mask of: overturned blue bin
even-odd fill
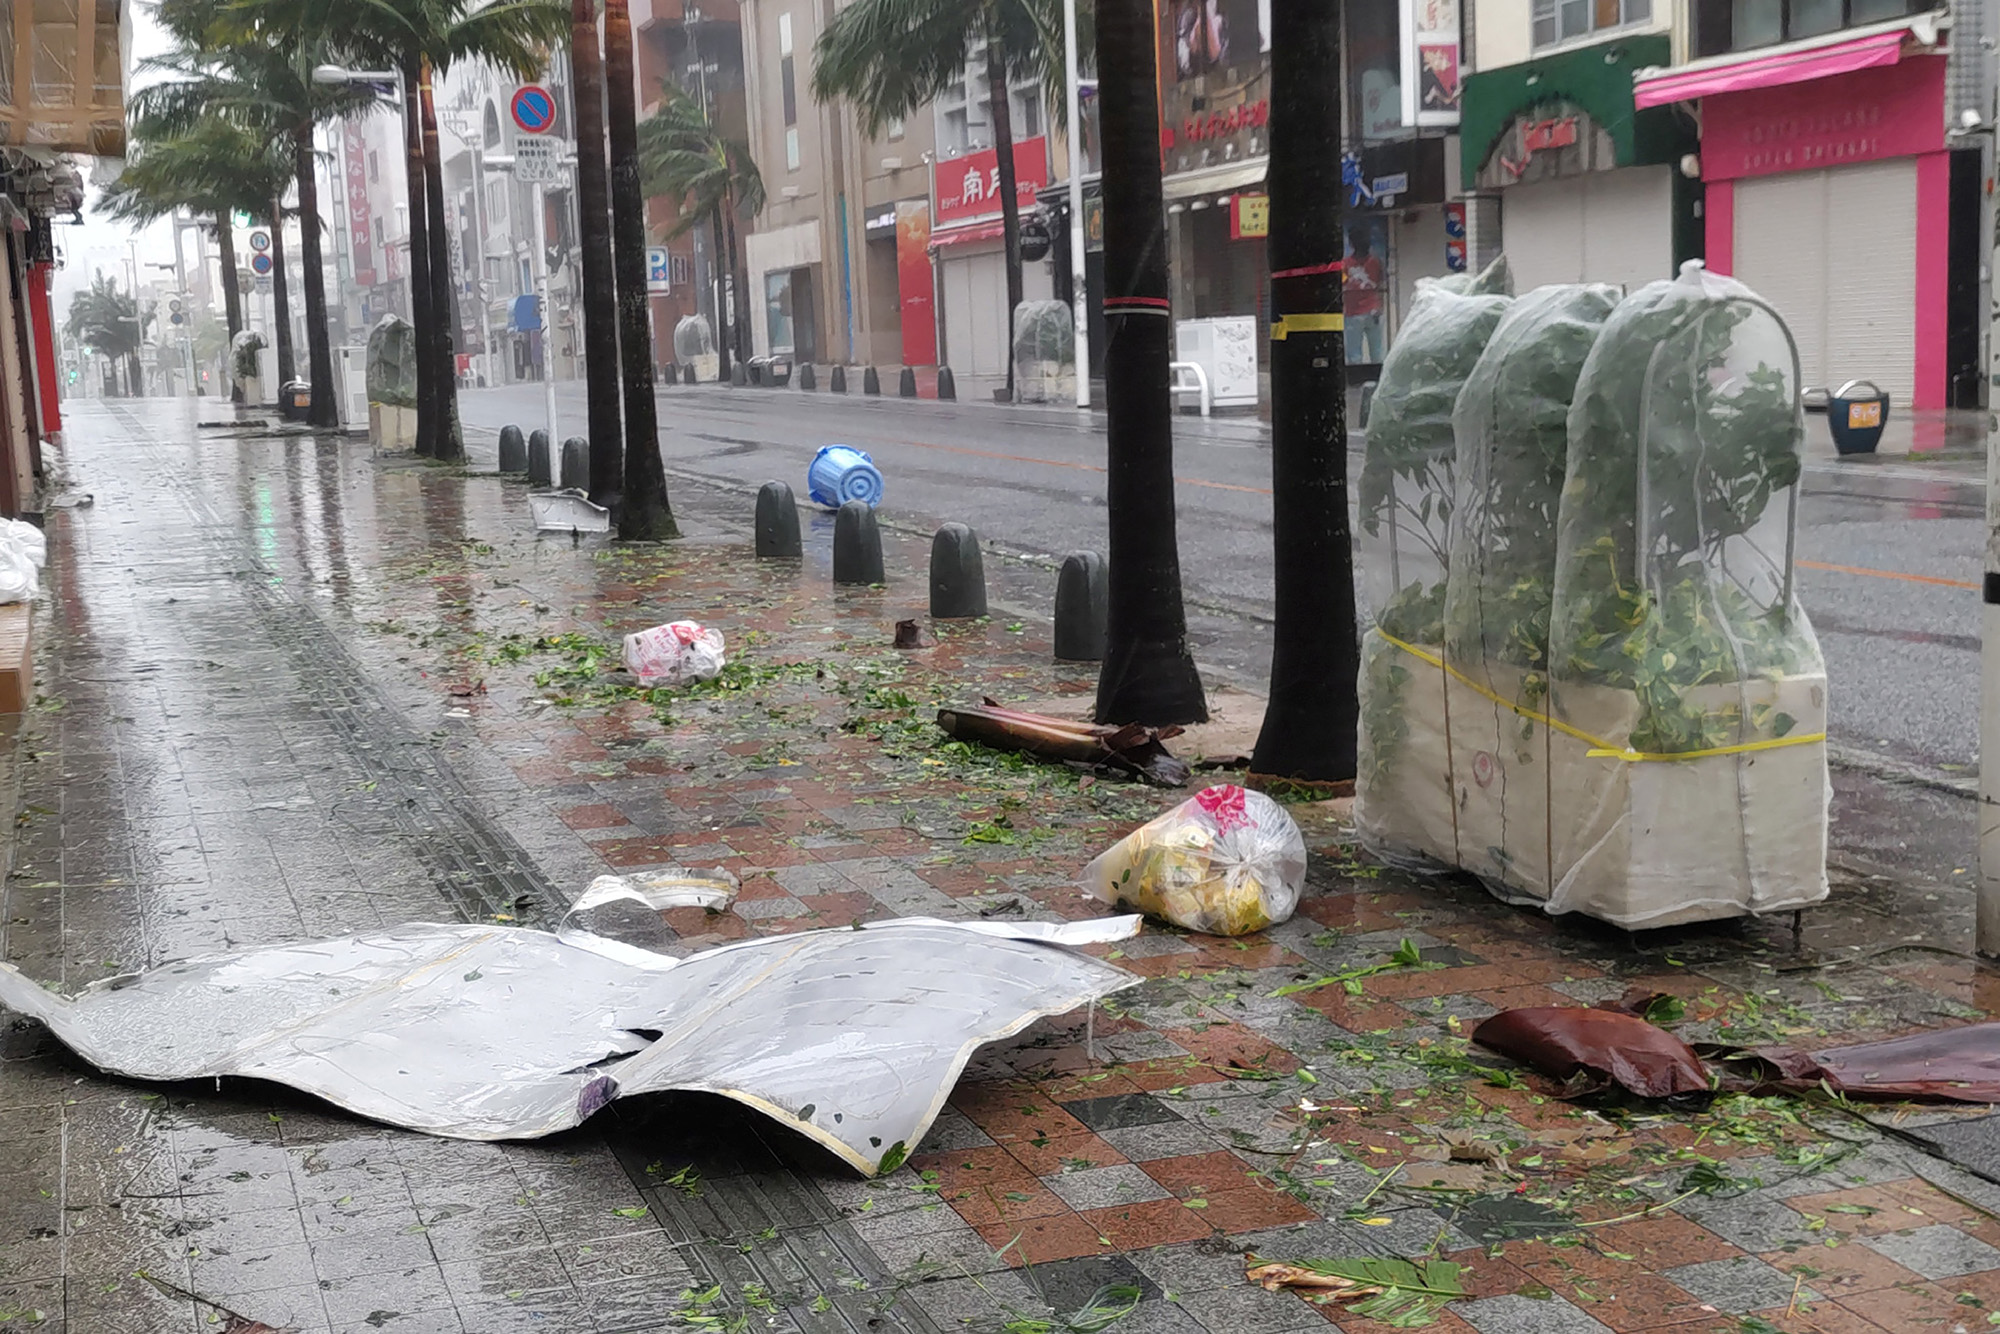
[[[872,507],[879,506],[884,490],[883,479],[867,453],[845,445],[830,445],[820,449],[809,466],[808,495],[814,503],[826,509],[837,509],[847,501],[860,500]]]

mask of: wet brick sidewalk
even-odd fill
[[[275,1327],[305,1332],[713,1329],[1053,1332],[1116,1287],[1121,1334],[1385,1329],[1342,1308],[1246,1284],[1242,1257],[1452,1257],[1470,1288],[1432,1327],[1458,1331],[1900,1331],[1990,1328],[2000,1307],[2000,1185],[1923,1151],[1925,1143],[1981,1143],[1987,1122],[1958,1114],[1726,1098],[1704,1112],[1586,1111],[1464,1041],[1471,1024],[1505,1006],[1601,1001],[1639,983],[1685,998],[1684,1035],[1815,1044],[1970,1019],[1991,1010],[1991,979],[1953,958],[1953,903],[1852,864],[1796,949],[1782,922],[1632,939],[1507,910],[1462,885],[1415,882],[1356,856],[1334,809],[1295,807],[1316,855],[1301,915],[1268,933],[1230,942],[1157,929],[1108,953],[1149,980],[1111,1005],[1044,1024],[977,1057],[930,1137],[902,1170],[868,1184],[747,1109],[690,1096],[615,1106],[578,1133],[533,1144],[460,1144],[373,1127],[298,1095],[244,1082],[158,1087],[103,1079],[26,1024],[6,1029],[0,1064],[0,1328],[136,1331]],[[53,508],[36,705],[22,732],[22,819],[3,906],[5,959],[63,990],[176,957],[419,920],[550,921],[594,873],[675,864],[728,866],[745,885],[733,912],[669,911],[670,949],[896,915],[1090,917],[1073,879],[1084,860],[1177,798],[949,743],[928,722],[936,704],[993,694],[1013,703],[1088,693],[1088,672],[1050,663],[1046,624],[1027,616],[937,627],[938,646],[908,655],[888,648],[890,623],[922,610],[923,543],[893,539],[888,589],[831,590],[825,530],[813,525],[804,563],[758,565],[746,550],[749,497],[686,486],[676,493],[689,540],[653,551],[533,539],[518,485],[371,454],[357,441],[195,429],[168,404],[76,404],[65,465],[85,508]],[[718,682],[642,693],[609,674],[623,632],[685,615],[724,629],[732,664]],[[1278,998],[1277,988],[1381,962],[1407,938],[1427,963]]]

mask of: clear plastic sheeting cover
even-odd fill
[[[683,317],[676,323],[673,333],[673,344],[676,362],[691,363],[698,357],[715,355],[716,350],[710,325],[705,315],[692,314]]]
[[[1793,544],[1804,435],[1797,356],[1789,331],[1771,307],[1738,281],[1708,273],[1696,262],[1626,298],[1607,322],[1583,369],[1570,415],[1551,625],[1552,715],[1564,729],[1551,739],[1551,911],[1583,911],[1624,926],[1649,926],[1798,907],[1826,897],[1826,678],[1816,638],[1794,592]]]
[[[1069,306],[1061,300],[1025,301],[1015,309],[1014,351],[1017,362],[1023,365],[1035,363],[1069,364],[1074,362],[1074,316]]]
[[[414,408],[416,404],[416,353],[414,327],[396,315],[385,315],[370,332],[367,341],[366,372],[366,389],[369,402],[398,407]]]
[[[1383,365],[1368,417],[1359,497],[1362,588],[1375,625],[1364,638],[1355,821],[1363,841],[1382,853],[1450,863],[1455,855],[1448,804],[1449,762],[1442,723],[1443,685],[1440,646],[1456,475],[1452,413],[1460,391],[1510,303],[1504,259],[1483,273],[1454,283],[1420,281],[1415,301]],[[1384,651],[1399,644],[1429,646],[1431,662]]]
[[[668,1090],[711,1092],[747,1103],[816,1141],[866,1174],[894,1165],[921,1140],[976,1047],[1138,983],[1137,976],[1072,948],[1136,935],[1136,916],[1074,923],[962,924],[914,918],[744,941],[677,959],[571,927],[557,934],[502,926],[413,924],[373,933],[191,960],[96,983],[72,999],[47,991],[10,966],[0,964],[0,1005],[41,1021],[79,1055],[113,1074],[160,1081],[231,1075],[276,1081],[376,1120],[438,1135],[471,1139],[535,1138],[576,1126],[614,1098]],[[625,894],[645,903],[645,887],[597,886],[597,904]]]
[[[1556,558],[1556,530],[1568,450],[1568,418],[1579,375],[1621,293],[1614,285],[1544,286],[1522,297],[1504,314],[1457,399],[1454,415],[1457,497],[1452,520],[1444,614],[1444,651],[1458,863],[1504,897],[1541,902],[1548,897],[1548,727],[1538,720],[1548,708],[1548,637]]]

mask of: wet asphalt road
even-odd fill
[[[1832,735],[1845,754],[1878,757],[1952,782],[1971,778],[1976,762],[1983,459],[1957,451],[1910,459],[1835,461],[1820,417],[1810,417],[1810,458],[1798,532],[1798,578],[1827,657],[1833,702]],[[1102,416],[1080,417],[1073,409],[920,402],[703,386],[673,387],[660,393],[660,437],[670,476],[751,490],[772,477],[787,480],[804,501],[806,467],[820,445],[842,442],[869,451],[886,479],[885,523],[922,531],[949,520],[971,522],[990,546],[1047,558],[1106,545]],[[1204,665],[1255,684],[1267,671],[1271,605],[1269,429],[1253,419],[1181,417],[1176,426],[1177,519],[1184,580]],[[523,385],[463,393],[462,412],[475,454],[493,449],[493,432],[510,421],[532,430],[544,417],[540,386]],[[583,430],[582,383],[558,385],[559,438]]]

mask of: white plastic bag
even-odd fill
[[[676,685],[713,678],[724,666],[724,639],[721,633],[692,621],[678,621],[628,635],[624,640],[623,661],[626,669],[638,678],[643,686]]]
[[[29,559],[38,571],[45,565],[47,552],[46,536],[42,529],[24,521],[0,519],[0,538],[19,548]]]
[[[29,553],[19,544],[0,534],[0,605],[31,601],[35,595],[38,584],[38,570]]]
[[[1289,815],[1269,796],[1232,785],[1218,785],[1204,790],[1136,830],[1088,864],[1081,881],[1089,894],[1102,902],[1134,908],[1190,930],[1228,936],[1247,934],[1287,920],[1296,908],[1306,872],[1306,852],[1301,833]]]

